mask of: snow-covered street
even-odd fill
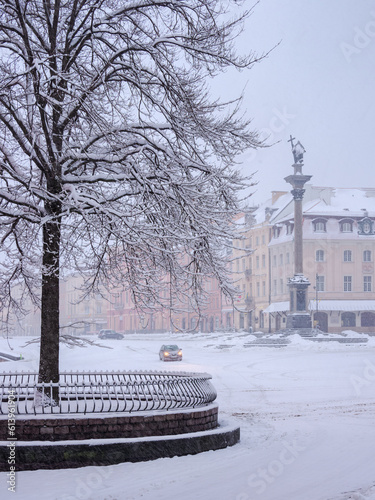
[[[7,492],[6,473],[0,475],[0,497],[30,500],[173,500],[196,500],[324,500],[375,499],[374,447],[375,443],[375,337],[370,337],[366,344],[347,345],[332,341],[320,343],[294,336],[290,337],[290,344],[284,347],[249,347],[250,334],[219,334],[191,335],[128,335],[122,341],[112,340],[100,341],[113,349],[93,347],[71,349],[62,347],[61,370],[175,370],[210,372],[213,377],[213,383],[218,392],[219,416],[220,423],[238,423],[241,427],[241,442],[232,448],[190,456],[139,463],[54,471],[18,472],[16,478],[16,495]],[[2,363],[2,370],[37,370],[38,346],[23,347],[25,338],[14,338],[9,341],[15,354],[22,353],[25,361]],[[166,364],[159,361],[158,352],[162,343],[173,341],[183,348],[184,357],[182,362]],[[0,350],[10,351],[5,339],[0,339]]]

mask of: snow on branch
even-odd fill
[[[241,97],[228,103],[213,100],[208,88],[210,78],[226,68],[248,69],[261,58],[252,53],[241,56],[236,53],[235,41],[249,12],[242,9],[240,1],[202,0],[134,0],[117,5],[111,0],[81,0],[79,10],[74,2],[55,2],[53,14],[38,0],[30,0],[21,7],[17,0],[0,0],[0,253],[5,257],[0,263],[0,289],[9,290],[12,282],[40,299],[42,314],[42,338],[58,340],[58,278],[71,270],[84,276],[85,292],[119,287],[131,291],[134,303],[144,308],[173,307],[188,301],[194,310],[200,310],[205,300],[204,279],[215,278],[224,294],[234,297],[235,289],[229,269],[228,242],[238,237],[238,229],[233,221],[242,209],[241,192],[252,183],[251,176],[242,176],[235,166],[238,156],[247,149],[263,146],[257,132],[250,128],[250,118],[241,115]],[[174,305],[163,298],[166,285],[176,299]],[[64,336],[74,346],[76,340]]]

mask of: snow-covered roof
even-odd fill
[[[349,189],[340,188],[338,189],[332,189],[331,196],[328,198],[312,200],[304,205],[303,209],[304,213],[322,215],[322,214],[346,217],[350,216],[355,217],[363,217],[365,212],[367,212],[369,216],[375,216],[375,189],[347,188]]]
[[[375,188],[338,188],[314,186],[310,184],[305,185],[306,190],[303,201],[303,214],[313,216],[332,216],[345,218],[356,217],[362,218],[366,216],[375,217]],[[294,218],[293,201],[292,195],[289,193],[280,197],[274,205],[267,205],[277,209],[272,215],[270,222],[273,223],[286,221]],[[269,200],[258,209],[259,217],[263,216],[264,221],[264,207],[271,202]]]
[[[331,196],[318,197],[304,204],[303,210],[305,214],[315,214],[320,215],[324,214],[329,215],[344,216],[350,216],[363,217],[365,212],[367,212],[369,216],[375,216],[375,189],[363,188],[338,188],[331,190]]]
[[[291,194],[289,192],[280,195],[276,200],[277,201],[272,202],[272,198],[268,199],[257,208],[253,213],[254,218],[256,224],[260,224],[266,221],[267,217],[267,211],[270,215],[270,221],[274,219],[292,202],[293,198]]]

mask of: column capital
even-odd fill
[[[293,195],[294,200],[298,201],[302,200],[305,192],[305,189],[299,188],[293,188],[295,189],[291,190],[291,194]]]

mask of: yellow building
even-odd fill
[[[262,312],[270,305],[270,264],[269,245],[272,234],[272,214],[282,206],[288,192],[282,191],[273,191],[271,199],[260,206],[253,208],[248,215],[238,222],[244,224],[245,229],[242,240],[236,240],[233,245],[234,269],[233,276],[239,291],[236,302],[235,317],[235,329],[250,331],[269,331],[269,316]]]

